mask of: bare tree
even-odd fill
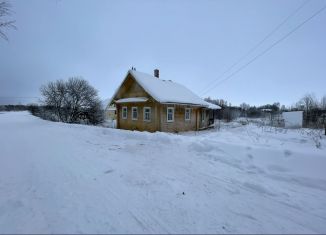
[[[245,111],[249,109],[250,107],[250,105],[245,103],[246,102],[244,102],[240,104],[240,108]]]
[[[64,121],[64,109],[63,111],[64,104],[64,100],[66,95],[66,91],[65,82],[62,80],[58,80],[54,82],[50,82],[46,85],[41,87],[41,93],[44,98],[43,103],[52,108],[56,116],[58,121]]]
[[[276,106],[278,110],[279,110],[281,106],[280,103],[281,102],[274,102],[273,105],[275,108]]]
[[[78,123],[84,121],[86,121],[92,124],[96,124],[101,123],[104,119],[104,114],[102,109],[100,100],[97,95],[97,91],[85,80],[77,77],[73,77],[66,81],[58,80],[54,82],[51,82],[41,87],[41,93],[44,98],[43,102],[53,113],[58,121],[66,122],[71,123]]]
[[[286,111],[287,109],[285,105],[282,105],[280,109],[282,111]]]
[[[0,1],[0,37],[8,41],[8,38],[5,32],[5,30],[10,29],[16,29],[15,22],[14,20],[7,20],[6,17],[10,16],[12,12],[11,9],[11,5],[6,1]]]
[[[325,95],[321,98],[320,107],[322,110],[326,110],[326,95]]]
[[[297,106],[302,107],[303,107],[306,112],[308,112],[312,110],[313,108],[317,107],[317,103],[318,103],[314,94],[310,93],[312,94],[307,94],[301,98],[301,99],[298,104]]]
[[[98,111],[96,107],[100,107],[101,105],[100,99],[97,96],[97,91],[93,87],[89,85],[87,81],[79,78],[70,78],[66,83],[67,95],[65,101],[65,106],[67,110],[68,118],[69,122],[76,122],[80,113],[83,112],[83,113],[87,112],[88,118],[93,112]]]

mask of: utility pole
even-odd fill
[[[321,116],[323,116],[323,121],[325,133],[324,133],[326,137],[326,114],[325,113]]]
[[[324,114],[323,118],[324,126],[325,133],[324,133],[326,137],[326,120],[325,119],[326,115]]]

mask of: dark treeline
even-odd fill
[[[24,105],[18,104],[20,105],[0,105],[0,111],[25,111],[29,110],[30,105]]]

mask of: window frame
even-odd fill
[[[185,108],[185,121],[191,121],[191,108]],[[187,111],[189,111],[189,118],[187,118]]]
[[[201,118],[201,122],[204,123],[206,119],[206,111],[204,108],[202,111]]]
[[[144,107],[143,110],[143,121],[146,122],[151,122],[151,107]],[[146,116],[145,112],[146,114],[146,109],[150,110],[149,111],[149,119],[146,119]]]
[[[121,116],[122,114],[122,119],[127,119],[128,117],[128,107],[126,106],[122,106],[122,111]],[[125,111],[126,116],[124,116],[124,109]]]
[[[138,107],[134,106],[131,108],[131,114],[132,120],[138,120]],[[134,116],[134,110],[136,110],[136,119]]]
[[[167,107],[167,115],[166,119],[167,117],[167,122],[174,122],[174,120],[175,108],[173,107]],[[170,121],[169,118],[169,110],[172,110],[172,118]]]

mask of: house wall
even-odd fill
[[[154,132],[159,130],[158,120],[158,107],[157,102],[149,101],[148,102],[140,103],[131,103],[121,104],[117,105],[117,109],[119,110],[117,118],[119,120],[118,123],[118,128],[121,129],[132,130],[145,131]],[[144,121],[144,107],[150,107],[151,109],[151,120],[149,121]],[[136,120],[132,120],[132,107],[137,107],[138,109],[138,119]],[[123,119],[122,116],[122,107],[127,107],[127,119]]]
[[[209,125],[209,116],[210,114],[209,109],[204,108],[200,108],[199,110],[198,108],[198,124],[199,128],[197,129],[204,129],[208,127]],[[203,111],[205,116],[205,117],[203,121],[202,120]]]
[[[122,129],[131,130],[148,131],[153,132],[159,130],[159,124],[157,116],[158,116],[158,103],[154,100],[151,97],[133,78],[129,73],[127,78],[120,88],[115,97],[114,96],[114,100],[125,98],[138,97],[146,97],[150,99],[146,102],[132,103],[116,104],[117,110],[117,128]],[[151,107],[151,121],[144,121],[143,112],[145,107]],[[138,120],[132,120],[132,107],[138,107]],[[122,107],[126,106],[128,111],[127,114],[127,119],[122,119]]]
[[[152,101],[141,103],[137,103],[117,104],[118,115],[117,117],[118,121],[117,126],[120,129],[133,130],[154,132],[156,131],[171,132],[194,131],[208,126],[208,121],[209,117],[207,112],[204,122],[201,121],[201,112],[202,108],[180,105],[164,105],[160,104],[155,101],[151,100]],[[167,122],[167,107],[173,107],[175,111],[174,114],[174,122]],[[144,107],[151,107],[151,121],[144,121]],[[138,120],[132,120],[132,107],[138,107]],[[185,118],[185,108],[191,108],[191,114],[190,112],[191,119],[186,121]],[[122,119],[122,108],[127,106],[127,119]]]
[[[150,97],[146,91],[133,79],[131,75],[130,74],[120,88],[117,94],[114,99],[128,98],[135,97]]]
[[[161,107],[161,121],[160,119],[161,127],[161,131],[168,132],[172,132],[191,131],[189,130],[195,131],[197,128],[197,115],[199,108],[191,106],[179,105],[160,105]],[[172,122],[167,122],[167,108],[169,107],[173,107],[174,109],[174,121]],[[190,117],[191,115],[191,120],[185,120],[185,108],[190,108],[191,110]]]

